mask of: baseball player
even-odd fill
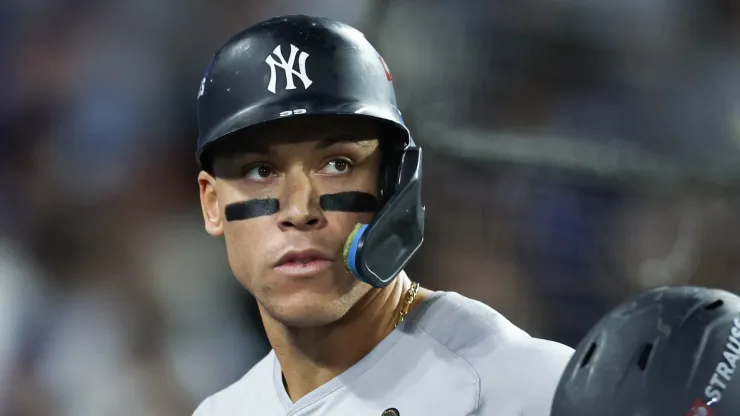
[[[198,149],[200,198],[207,233],[225,239],[230,265],[237,279],[256,298],[272,351],[237,382],[205,400],[195,411],[195,416],[278,415],[457,416],[486,415],[547,416],[558,379],[573,351],[568,346],[532,337],[487,306],[452,292],[432,292],[411,281],[402,270],[423,243],[424,209],[421,198],[422,152],[410,135],[398,110],[390,71],[376,50],[357,29],[333,20],[306,16],[287,16],[264,21],[235,35],[216,52],[198,90]]]
[[[738,367],[740,356],[740,297],[725,291],[694,287],[655,288],[640,294],[624,303],[600,321],[581,342],[563,374],[554,399],[552,416],[705,416],[740,415],[740,377]]]

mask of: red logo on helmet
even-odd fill
[[[384,69],[388,81],[390,81],[392,80],[392,76],[387,65],[384,60],[381,56],[378,56],[379,59]]]
[[[710,408],[709,405],[698,399],[695,399],[691,409],[687,412],[686,416],[714,416],[714,409]]]

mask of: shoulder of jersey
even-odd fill
[[[245,402],[249,402],[254,398],[259,396],[264,397],[261,390],[266,386],[271,386],[273,378],[274,351],[270,351],[265,357],[256,364],[240,379],[229,386],[207,398],[202,402],[194,412],[193,416],[220,416],[230,414],[234,414],[242,407]]]
[[[515,406],[506,411],[521,412],[514,414],[533,415],[547,414],[557,385],[564,369],[574,352],[572,348],[556,342],[533,337],[491,307],[458,294],[449,292],[432,301],[417,323],[420,329],[451,352],[467,361],[479,380],[482,410],[488,410],[486,402],[492,407],[492,411],[502,411],[502,406]]]
[[[437,342],[445,346],[450,351],[463,354],[471,348],[485,348],[492,355],[511,349],[519,349],[523,351],[544,352],[548,355],[572,354],[573,349],[559,343],[530,336],[527,332],[515,325],[499,312],[482,302],[468,298],[455,292],[445,292],[439,296],[433,298],[426,304],[422,304],[422,310],[413,324],[426,333]]]

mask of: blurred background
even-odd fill
[[[231,276],[222,242],[206,236],[200,216],[194,157],[196,138],[195,101],[200,79],[214,52],[230,35],[257,21],[280,14],[307,13],[337,18],[360,28],[381,51],[393,74],[400,105],[415,137],[425,148],[425,199],[428,215],[426,243],[407,273],[431,289],[455,291],[486,302],[532,334],[573,345],[601,315],[634,292],[658,285],[691,283],[740,291],[740,203],[740,3],[732,0],[520,0],[516,2],[485,0],[313,0],[309,1],[159,0],[99,1],[4,0],[0,10],[0,194],[0,416],[189,415],[202,399],[236,380],[268,351],[253,301]]]

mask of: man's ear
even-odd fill
[[[212,236],[217,237],[222,236],[224,231],[222,214],[220,208],[217,192],[216,179],[210,174],[202,170],[198,175],[198,180],[200,191],[200,197],[202,212],[204,218],[206,231]]]

